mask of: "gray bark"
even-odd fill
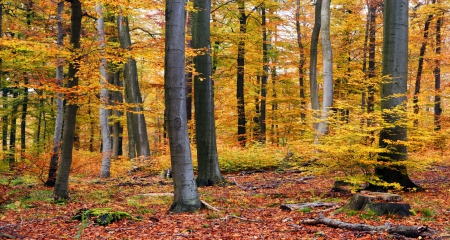
[[[107,72],[107,64],[106,60],[103,55],[100,60],[100,100],[100,124],[102,140],[102,163],[100,173],[100,177],[106,178],[110,177],[111,146],[110,130],[108,118],[108,112],[105,107],[108,103],[108,97],[109,95],[107,85],[107,81],[108,77]],[[101,3],[97,2],[95,9],[99,17],[97,20],[97,31],[101,54],[104,55],[104,49],[106,46],[105,34],[104,29],[104,24],[103,11]]]
[[[184,22],[185,18],[185,1],[167,0],[165,14],[166,25],[165,42],[165,67],[164,71],[165,87],[165,103],[167,115],[169,142],[170,147],[171,163],[173,171],[174,193],[174,200],[169,210],[173,212],[190,212],[197,211],[201,206],[193,171],[187,125],[186,113],[185,68],[185,26]]]
[[[59,153],[61,141],[61,137],[63,125],[63,96],[61,93],[57,93],[56,102],[56,110],[55,125],[53,137],[52,154],[51,153],[50,165],[47,180],[43,185],[53,187],[55,184],[57,167],[58,165]],[[57,23],[57,42],[58,48],[63,47],[63,38],[64,32],[62,22],[62,15],[64,7],[64,1],[59,1],[57,7],[57,17],[56,15]],[[58,65],[56,69],[56,84],[61,87],[64,76],[63,75],[63,64],[62,59],[58,59]]]
[[[389,144],[389,142],[407,142],[407,132],[405,124],[406,116],[408,55],[408,0],[384,0],[384,12],[383,51],[382,69],[383,82],[381,88],[381,107],[383,119],[386,123],[380,133],[379,146],[387,151],[379,154],[378,160],[382,162],[390,163],[395,163],[395,165],[387,164],[381,164],[375,168],[375,173],[384,181],[390,183],[398,183],[404,188],[412,188],[417,186],[409,179],[406,170],[406,166],[397,162],[402,161],[407,159],[407,148],[405,144]]]
[[[305,68],[304,70],[305,60],[304,47],[302,41],[302,36],[300,22],[300,11],[301,9],[300,0],[296,0],[296,27],[297,39],[297,43],[299,50],[299,64],[298,68],[299,72],[299,93],[301,104],[301,112],[300,114],[302,123],[306,122],[305,121],[306,116],[305,112],[306,108],[305,94],[304,83],[304,76]]]
[[[323,99],[321,115],[321,120],[319,124],[318,131],[320,135],[324,135],[328,133],[329,129],[329,125],[328,120],[329,112],[333,102],[333,95],[332,56],[332,51],[330,37],[330,0],[322,0],[321,17],[321,24],[322,44],[323,66]]]
[[[435,66],[433,71],[435,80],[435,90],[436,92],[434,100],[434,116],[435,130],[440,130],[441,128],[441,119],[440,119],[442,111],[441,104],[441,98],[440,94],[441,86],[441,75],[440,62],[439,58],[441,54],[441,27],[443,20],[443,13],[440,13],[440,15],[437,20],[436,23],[436,34],[435,39],[436,43],[435,52],[437,56],[437,58],[435,61]]]
[[[134,105],[127,110],[132,112],[126,116],[131,116],[131,121],[134,140],[135,143],[136,155],[139,159],[145,160],[149,158],[150,154],[150,150],[146,126],[145,117],[143,113],[142,100],[139,87],[136,61],[131,56],[124,66],[125,88],[125,97],[126,103]],[[131,41],[127,17],[119,16],[118,19],[119,41],[122,48],[127,49],[131,48]]]
[[[66,105],[62,141],[61,160],[58,169],[53,195],[54,199],[65,199],[69,198],[68,189],[68,183],[72,159],[72,154],[75,134],[76,116],[78,105],[70,102]],[[79,0],[71,0],[71,35],[70,42],[74,49],[80,48],[80,37],[82,13],[81,4]],[[67,86],[69,89],[78,86],[78,78],[76,74],[78,71],[78,65],[72,61],[69,65],[68,79]]]
[[[198,186],[205,186],[214,185],[224,180],[220,173],[217,150],[214,107],[213,83],[211,78],[212,72],[211,50],[210,37],[210,22],[211,0],[194,0],[194,8],[198,10],[193,13],[192,24],[192,42],[193,48],[200,53],[193,58],[194,66],[197,73],[194,78],[194,88],[195,92],[194,96],[196,131],[197,154],[198,160],[198,176],[196,180]]]
[[[312,110],[316,111],[319,110],[318,90],[317,81],[317,49],[319,36],[321,25],[321,10],[322,2],[321,0],[317,0],[315,8],[315,20],[312,34],[311,38],[310,59],[309,73],[310,83],[310,92],[311,104]],[[315,129],[317,126],[315,123]]]

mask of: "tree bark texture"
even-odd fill
[[[100,111],[99,109],[100,117],[100,124],[102,140],[102,163],[100,171],[100,177],[105,178],[110,177],[110,170],[111,152],[112,148],[111,143],[110,130],[108,118],[108,111],[105,106],[108,104],[108,100],[109,96],[107,85],[108,76],[107,71],[107,64],[106,60],[103,55],[100,60],[100,68],[99,66],[100,74]],[[101,3],[102,2],[97,2],[95,9],[98,15],[97,24],[97,31],[100,50],[101,54],[104,55],[104,49],[106,46],[104,27],[103,9]]]
[[[210,38],[210,22],[211,0],[194,0],[194,8],[198,10],[193,13],[192,24],[192,44],[194,49],[197,53],[193,60],[197,74],[194,77],[194,99],[195,109],[196,137],[198,164],[198,176],[196,180],[198,186],[207,186],[214,185],[224,180],[220,172],[217,150],[214,105],[213,83],[211,78],[212,72],[211,47]]]
[[[417,186],[409,179],[406,171],[406,167],[398,162],[407,159],[407,147],[403,142],[407,142],[407,132],[405,124],[407,83],[408,55],[408,0],[384,0],[384,7],[383,56],[383,71],[382,69],[383,82],[381,88],[381,107],[383,119],[386,123],[380,133],[379,142],[379,146],[385,149],[385,152],[379,154],[380,165],[376,167],[375,172],[382,180],[388,183],[398,183],[404,188],[413,188]],[[390,144],[393,142],[397,144]]]
[[[441,128],[441,122],[440,117],[442,112],[441,103],[441,97],[440,93],[441,87],[441,77],[440,62],[439,58],[441,55],[441,28],[443,20],[443,13],[440,13],[440,15],[437,20],[436,23],[435,50],[436,56],[437,54],[437,58],[435,61],[435,66],[433,71],[435,80],[435,87],[434,110],[434,116],[435,130],[440,130]]]
[[[304,80],[305,68],[304,70],[305,60],[304,47],[302,41],[301,25],[300,20],[300,11],[301,9],[300,0],[296,0],[296,27],[297,39],[297,43],[299,50],[299,63],[298,67],[299,73],[299,88],[300,86],[299,92],[301,109],[300,110],[301,121],[304,123],[306,116],[305,112],[306,110],[306,105],[304,84]]]
[[[145,118],[143,113],[142,100],[140,92],[138,80],[136,60],[130,57],[124,67],[125,84],[125,97],[126,103],[134,105],[127,110],[132,113],[130,114],[133,134],[135,140],[136,157],[141,158],[144,160],[148,159],[150,155],[150,150],[146,125]],[[121,47],[125,49],[131,48],[131,42],[127,17],[119,16],[118,20],[119,38]]]
[[[113,109],[113,125],[112,130],[113,134],[112,149],[111,158],[116,159],[123,154],[122,149],[122,139],[123,127],[119,119],[120,119],[123,114],[123,112],[118,109]],[[111,94],[111,102],[113,106],[117,106],[123,103],[123,97],[120,91],[113,91]],[[113,73],[109,76],[111,84],[117,87],[121,87],[122,86],[121,82],[119,78],[120,71],[116,71],[118,72]]]
[[[174,200],[169,210],[173,212],[190,212],[197,211],[201,206],[193,171],[187,125],[186,109],[185,72],[185,1],[173,0],[167,0],[165,14],[166,25],[165,42],[165,66],[164,70],[165,88],[165,103],[167,115],[169,141],[171,161],[173,171],[174,193]]]
[[[43,184],[46,186],[53,187],[55,184],[57,168],[58,166],[59,154],[63,124],[63,114],[64,110],[63,103],[63,96],[61,93],[57,93],[56,102],[56,112],[54,132],[53,136],[52,151],[50,161],[48,176],[46,182]],[[57,5],[57,17],[56,15],[57,23],[57,43],[59,49],[63,46],[63,40],[64,32],[62,22],[62,15],[64,7],[64,2],[60,1]],[[63,73],[63,64],[62,59],[58,59],[58,65],[56,68],[56,85],[61,86],[64,78]]]
[[[321,26],[321,16],[322,2],[321,0],[317,0],[315,8],[315,18],[313,30],[311,37],[310,60],[309,74],[310,82],[310,92],[311,104],[312,110],[317,111],[319,110],[318,86],[317,83],[317,49],[319,37]],[[316,123],[314,128],[318,127]]]
[[[332,56],[332,52],[330,36],[330,0],[322,0],[321,17],[321,23],[322,45],[323,69],[323,99],[321,115],[321,120],[319,124],[318,131],[320,135],[324,135],[328,133],[329,129],[329,125],[328,120],[329,112],[333,102],[333,81]]]
[[[69,199],[68,187],[68,183],[72,159],[72,154],[75,134],[76,116],[78,107],[76,103],[72,102],[75,99],[71,99],[69,94],[65,111],[63,132],[62,141],[61,160],[58,169],[53,195],[55,199]],[[71,34],[70,43],[74,49],[80,48],[80,36],[81,28],[82,10],[80,0],[71,0]],[[71,61],[69,65],[67,86],[69,89],[78,86],[78,78],[76,74],[78,71],[78,65],[79,57],[77,57]]]
[[[247,138],[246,135],[246,127],[245,104],[244,80],[245,78],[245,37],[247,26],[246,27],[247,20],[247,16],[245,12],[245,0],[238,0],[239,18],[240,29],[239,32],[238,53],[237,58],[237,90],[236,94],[237,102],[238,126],[238,141],[240,142],[241,146],[245,146]]]

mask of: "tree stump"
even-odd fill
[[[378,192],[372,192],[364,191],[360,193],[355,195],[354,195],[346,205],[341,208],[344,210],[356,210],[360,211],[362,210],[367,211],[371,211],[378,215],[383,215],[394,214],[402,216],[411,216],[411,208],[409,204],[401,202],[403,201],[401,196],[397,194],[386,193]]]

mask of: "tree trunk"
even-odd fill
[[[28,77],[25,77],[24,80],[25,88],[24,86],[23,93],[22,113],[21,116],[21,143],[20,158],[23,159],[26,147],[26,121],[27,117],[28,97],[28,88],[26,87],[28,84]]]
[[[324,135],[328,133],[329,129],[329,125],[328,120],[329,112],[333,102],[333,79],[332,72],[333,74],[332,63],[332,51],[330,37],[330,0],[322,0],[321,17],[321,24],[322,44],[323,66],[323,100],[322,107],[321,120],[319,124],[318,131],[320,135]]]
[[[64,96],[60,93],[57,93],[56,102],[56,111],[55,126],[54,130],[52,150],[49,169],[47,180],[44,184],[46,186],[53,187],[55,184],[59,155],[61,136],[63,124],[63,102],[62,97]],[[62,21],[62,15],[64,7],[64,2],[60,1],[57,5],[57,17],[56,15],[57,23],[57,43],[59,49],[63,46],[63,37],[64,35]],[[56,85],[62,86],[63,77],[63,60],[58,58],[58,65],[56,69]]]
[[[197,74],[194,77],[194,95],[195,111],[196,133],[197,152],[198,162],[198,175],[196,182],[198,186],[207,186],[214,185],[224,180],[220,173],[217,150],[214,105],[213,83],[211,78],[212,72],[211,50],[210,37],[210,22],[211,0],[194,0],[194,8],[198,10],[193,13],[192,26],[192,41],[193,47],[198,53],[193,60]]]
[[[137,157],[142,160],[147,160],[150,156],[150,150],[145,119],[143,112],[142,100],[139,87],[136,60],[130,57],[124,67],[125,87],[125,98],[127,103],[134,105],[128,109],[133,113],[130,114],[134,140]],[[123,49],[131,49],[131,42],[127,17],[119,16],[118,20],[119,36],[120,44]]]
[[[16,137],[17,117],[18,105],[17,101],[18,95],[17,89],[13,89],[13,100],[11,114],[11,123],[9,137],[9,151],[7,155],[7,157],[9,165],[9,170],[13,170],[15,165],[16,145]]]
[[[174,200],[169,210],[173,212],[190,212],[197,211],[201,206],[193,171],[187,125],[186,112],[185,69],[185,26],[184,22],[185,16],[185,1],[166,0],[166,5],[165,18],[166,22],[165,43],[165,67],[164,71],[165,87],[165,104],[167,112],[168,130],[171,160],[173,172],[174,192]]]
[[[121,124],[120,119],[123,114],[122,111],[119,110],[115,108],[113,111],[113,125],[112,129],[113,135],[112,150],[111,157],[114,159],[119,158],[117,157],[122,155],[122,138],[123,128]],[[123,98],[121,92],[119,91],[113,91],[111,95],[112,105],[117,107],[119,105],[123,102]],[[121,87],[121,82],[119,78],[119,76],[120,72],[118,70],[116,73],[110,74],[111,83],[117,87]]]
[[[194,67],[193,62],[193,58],[194,57],[190,56],[186,59],[186,65],[188,68],[186,72],[186,78],[185,76],[186,86],[186,105],[187,121],[190,122],[192,118],[192,99],[193,75]],[[193,48],[192,29],[192,22],[193,14],[196,12],[189,13],[191,12],[187,12],[186,30],[188,35],[186,44],[188,48],[192,49]]]
[[[69,100],[75,100],[68,97],[68,102],[65,108],[64,126],[63,131],[62,141],[61,160],[58,169],[53,195],[54,199],[65,199],[69,198],[68,189],[68,183],[72,159],[72,154],[74,142],[76,123],[77,104]],[[80,48],[80,37],[82,13],[81,4],[79,0],[71,0],[71,35],[70,42],[73,46],[74,50]],[[75,61],[71,61],[69,65],[67,86],[69,91],[78,85],[78,78],[76,74],[78,71],[78,66]]]
[[[435,66],[433,71],[435,80],[435,87],[434,110],[434,118],[435,130],[440,130],[441,128],[441,124],[440,117],[442,112],[441,103],[440,89],[441,81],[440,61],[439,59],[441,55],[441,28],[443,20],[443,13],[441,13],[441,14],[438,18],[436,24],[436,35],[435,39],[436,43],[435,51],[436,55]]]
[[[261,80],[261,101],[259,121],[259,129],[260,133],[258,137],[259,142],[264,143],[266,142],[266,108],[267,86],[269,72],[268,49],[268,42],[269,41],[267,34],[266,11],[264,2],[261,7],[262,18],[262,22],[261,24],[263,29],[262,38],[263,44],[262,48],[263,52],[263,66]]]
[[[317,82],[317,50],[319,35],[321,27],[321,16],[322,2],[321,0],[317,0],[315,8],[315,17],[313,31],[311,37],[310,60],[309,72],[310,82],[310,90],[311,106],[313,111],[318,111],[319,109],[318,87]],[[317,130],[318,125],[314,124],[314,125]]]
[[[369,6],[369,14],[368,12],[369,18],[369,56],[368,73],[367,75],[369,84],[368,91],[367,112],[370,113],[374,112],[375,100],[375,85],[371,79],[375,77],[375,66],[376,60],[375,62],[376,46],[376,24],[377,10],[378,0],[370,0]],[[372,126],[373,124],[371,119],[369,119],[367,125]]]
[[[406,105],[408,58],[408,0],[384,0],[384,7],[383,58],[383,67],[382,76],[390,80],[384,80],[381,89],[381,107],[383,119],[386,123],[380,133],[379,142],[379,146],[387,151],[379,154],[378,160],[381,162],[375,169],[375,173],[382,180],[388,183],[397,183],[405,189],[417,187],[409,178],[404,164],[398,163],[407,159],[407,148],[405,144],[389,144],[392,142],[397,143],[398,141],[403,142],[407,142],[407,132],[405,124],[406,118]],[[392,112],[395,109],[399,111]]]
[[[108,118],[108,112],[105,106],[108,105],[108,99],[109,95],[107,85],[108,76],[107,73],[107,63],[104,57],[104,49],[106,46],[105,34],[104,29],[104,24],[103,11],[101,3],[97,1],[95,9],[99,17],[97,20],[97,29],[98,39],[100,47],[100,51],[102,55],[100,61],[100,105],[100,124],[102,140],[102,163],[100,173],[100,177],[105,178],[110,178],[110,172],[111,150],[112,149],[111,144],[110,128]]]
[[[421,45],[419,56],[419,59],[417,73],[415,83],[414,95],[413,99],[414,113],[418,114],[420,109],[419,104],[419,96],[421,88],[421,78],[423,70],[424,58],[425,53],[427,45],[429,27],[433,16],[431,13],[430,16],[429,14],[425,23],[423,37],[423,41]],[[417,118],[414,121],[414,126],[417,127],[419,122]],[[431,1],[434,5],[435,1],[435,0]]]
[[[239,16],[239,20],[240,26],[238,47],[237,66],[237,102],[238,126],[238,140],[241,146],[245,146],[247,138],[246,135],[246,128],[245,105],[245,96],[244,89],[245,67],[245,41],[246,27],[247,17],[245,11],[245,0],[238,0]]]
[[[298,67],[299,73],[299,84],[300,90],[299,92],[301,109],[300,110],[300,115],[302,123],[305,123],[306,113],[305,115],[306,107],[304,83],[304,76],[305,72],[304,68],[305,62],[305,58],[304,49],[302,41],[302,36],[300,22],[300,11],[301,9],[300,0],[296,0],[296,27],[297,39],[297,43],[299,50],[299,63]]]

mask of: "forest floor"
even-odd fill
[[[433,230],[433,238],[450,239],[450,166],[434,166],[425,172],[411,174],[411,178],[419,185],[427,189],[423,192],[401,193],[405,201],[411,205],[413,215],[409,217],[387,216],[379,216],[366,212],[335,212],[336,208],[345,204],[352,195],[348,193],[332,192],[333,179],[329,177],[319,177],[305,178],[305,173],[268,171],[251,173],[247,172],[223,175],[231,185],[199,188],[200,199],[216,209],[206,208],[195,213],[183,214],[169,214],[167,211],[172,202],[172,196],[145,196],[150,193],[171,193],[173,189],[172,182],[155,175],[148,175],[144,172],[137,172],[122,178],[116,178],[105,180],[80,178],[75,176],[71,178],[70,187],[71,201],[55,203],[51,197],[52,189],[36,184],[19,183],[1,186],[0,193],[0,239],[14,238],[21,239],[62,239],[66,238],[95,239],[406,239],[402,236],[383,232],[369,232],[332,228],[325,225],[302,225],[303,220],[317,217],[320,212],[330,218],[350,223],[356,223],[376,226],[383,225],[423,225]],[[102,208],[129,213],[133,219],[123,219],[105,226],[100,226],[94,223],[93,218],[86,221],[70,220],[82,208],[96,209]],[[304,208],[300,210],[288,211],[279,208],[283,204],[318,202],[337,203],[333,206]]]

